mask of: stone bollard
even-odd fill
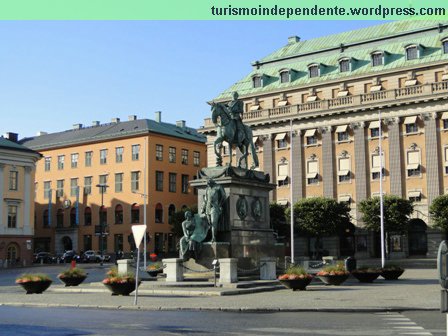
[[[265,257],[267,258],[261,258],[260,261],[260,280],[275,280],[276,278],[276,263],[275,258],[271,258]]]
[[[166,267],[164,271],[165,274],[167,275],[166,280],[168,282],[180,282],[184,280],[184,271],[182,263],[183,263],[183,259],[179,258],[172,258],[168,259],[163,259],[162,262]]]
[[[239,259],[233,258],[226,258],[222,259],[219,259],[219,263],[220,277],[219,279],[220,283],[234,283],[238,282],[237,269],[237,260]]]
[[[118,260],[118,273],[123,274],[130,272],[134,273],[135,275],[135,271],[136,271],[134,263],[132,259],[120,259],[122,260]]]

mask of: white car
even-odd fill
[[[101,255],[96,252],[97,251],[92,250],[88,250],[84,252],[83,257],[83,261],[86,262],[100,262],[101,260]]]

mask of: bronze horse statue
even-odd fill
[[[216,157],[217,166],[222,166],[222,157],[221,152],[222,144],[225,140],[228,144],[229,154],[229,166],[232,166],[232,149],[234,145],[239,148],[242,154],[238,162],[238,167],[241,167],[242,162],[245,161],[245,168],[248,169],[248,163],[249,147],[252,155],[253,161],[251,168],[252,169],[258,168],[259,164],[258,158],[253,140],[253,134],[251,128],[243,123],[241,123],[242,129],[241,128],[237,130],[237,126],[231,117],[225,105],[221,103],[214,103],[211,108],[212,114],[212,122],[216,125],[217,135],[216,139],[214,142],[214,149]],[[218,123],[218,116],[220,119],[220,123]]]

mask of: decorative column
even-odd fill
[[[23,168],[25,172],[24,177],[24,195],[23,218],[23,233],[27,235],[31,235],[32,234],[30,222],[31,216],[35,216],[30,214],[31,208],[31,174],[32,168],[27,166]]]
[[[268,134],[261,137],[263,141],[263,171],[270,176],[271,182],[273,181],[273,156],[272,135]],[[269,201],[272,202],[274,198],[274,194],[275,190],[273,190],[273,191],[269,193]]]
[[[293,200],[291,200],[291,204],[293,204],[303,197],[303,167],[302,160],[303,162],[302,139],[301,132],[300,130],[296,132],[293,131],[291,142],[292,142],[292,160],[291,164],[292,170],[292,174],[291,178],[293,182]]]
[[[362,201],[367,198],[367,184],[369,180],[367,178],[367,163],[366,165],[367,150],[365,134],[365,122],[360,122],[358,123],[354,123],[350,125],[354,132],[355,165],[355,180],[356,204],[358,204]],[[359,211],[359,207],[357,205],[356,210],[356,219],[358,223],[361,216]]]
[[[440,180],[441,174],[439,162],[441,162],[438,149],[439,147],[439,135],[437,131],[437,114],[435,113],[431,114],[427,113],[420,116],[424,122],[425,128],[425,137],[426,159],[426,167],[427,189],[428,208],[430,206],[434,198],[441,195],[441,185]]]
[[[4,190],[3,180],[4,182],[4,169],[5,165],[1,163],[0,164],[0,183],[1,181],[0,190],[0,228],[3,226],[3,228],[8,226],[5,224],[6,225],[2,225],[4,220],[3,215],[4,204],[3,200],[4,196],[3,194]]]
[[[391,194],[401,197],[403,196],[402,169],[401,142],[400,137],[399,118],[387,118],[385,121],[388,126],[389,148],[389,158],[390,188]]]
[[[323,193],[324,197],[335,198],[334,177],[334,150],[332,140],[332,130],[331,126],[321,128],[322,136],[322,153],[323,171],[322,175],[323,183]]]

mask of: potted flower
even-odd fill
[[[17,278],[15,282],[25,289],[27,294],[40,294],[50,287],[52,281],[48,275],[40,273],[35,273],[33,274],[24,274]]]
[[[147,273],[151,276],[154,277],[158,276],[156,275],[163,272],[164,265],[161,261],[157,261],[149,264],[146,269]]]
[[[405,270],[399,266],[397,265],[390,264],[386,264],[384,268],[381,269],[381,275],[384,279],[389,280],[396,280],[403,274]]]
[[[77,286],[83,282],[86,278],[87,276],[86,271],[82,269],[77,267],[72,267],[58,274],[58,278],[66,285],[64,286]]]
[[[135,274],[130,272],[126,273],[119,273],[116,267],[112,267],[106,274],[106,278],[102,282],[112,293],[112,295],[121,295],[126,296],[135,290],[136,284]],[[138,286],[141,282],[139,281]]]
[[[381,269],[375,267],[371,267],[365,266],[353,270],[351,274],[361,282],[364,283],[371,283],[378,278],[381,273]]]
[[[303,267],[299,266],[291,265],[286,269],[285,273],[279,276],[278,279],[284,286],[294,291],[297,290],[306,290],[306,288],[314,277],[311,274],[307,273]]]
[[[346,281],[350,274],[345,268],[343,263],[341,262],[340,262],[335,265],[330,265],[323,267],[323,269],[316,274],[322,282],[323,282],[327,285],[339,285]]]

